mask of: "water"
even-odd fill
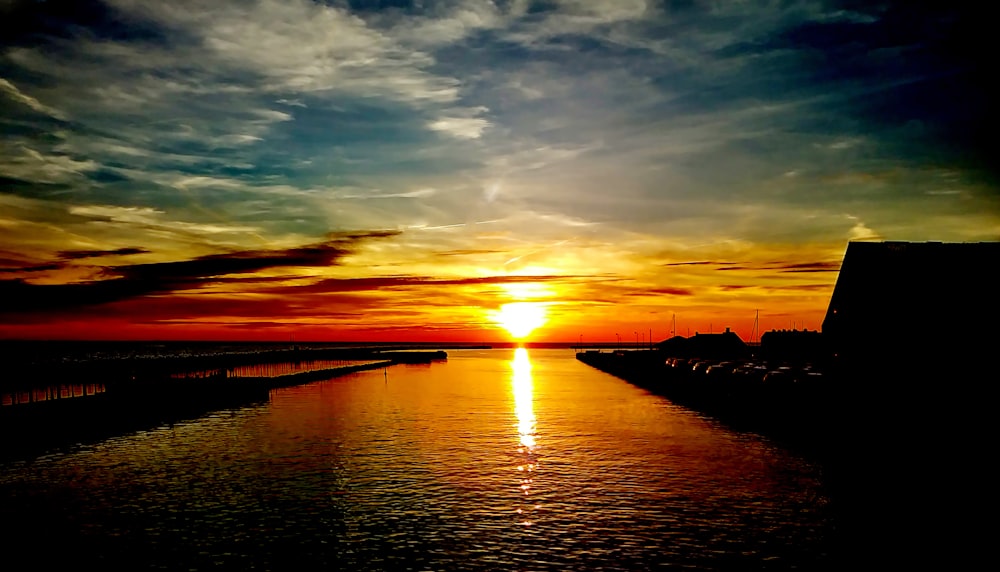
[[[817,467],[755,435],[737,433],[576,361],[569,350],[516,350],[451,351],[447,362],[371,371],[271,392],[269,401],[124,435],[39,458],[0,465],[0,520],[15,531],[0,539],[5,555],[21,554],[26,568],[40,568],[59,559],[79,564],[173,570],[451,569],[620,570],[660,568],[767,570],[814,569],[828,566],[832,519]]]

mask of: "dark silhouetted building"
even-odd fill
[[[818,330],[796,330],[774,330],[764,333],[761,338],[758,354],[765,360],[798,363],[816,363],[825,362],[827,357],[822,335]]]
[[[975,371],[996,348],[1000,329],[1000,282],[993,276],[1000,264],[1000,243],[963,243],[851,242],[848,246],[823,325],[823,334],[838,362],[853,370],[872,368],[888,371]]]
[[[687,338],[676,336],[658,343],[657,347],[668,355],[693,358],[726,360],[747,358],[750,354],[749,347],[738,335],[726,328],[725,332],[716,334],[707,334],[697,333],[693,336]]]
[[[993,357],[1000,341],[1000,289],[995,274],[1000,258],[1000,243],[963,243],[851,242],[848,247],[821,331],[836,363],[837,392],[830,396],[830,437],[835,446],[827,478],[833,487],[844,524],[845,544],[863,554],[876,553],[885,562],[917,561],[926,566],[952,568],[993,555],[988,536],[978,524],[979,507],[996,493],[988,451],[995,447],[991,394],[998,376]]]
[[[687,354],[687,338],[677,335],[656,344],[658,350],[670,356],[679,357],[685,357]]]

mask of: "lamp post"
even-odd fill
[[[621,338],[619,334],[617,332],[616,334],[617,344],[616,349],[619,350],[621,349]]]
[[[639,346],[638,333],[637,331],[634,331],[636,338],[635,346],[638,351]]]

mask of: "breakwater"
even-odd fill
[[[413,351],[341,350],[332,352],[311,352],[294,354],[307,359],[281,363],[271,359],[251,360],[246,356],[208,356],[204,358],[174,358],[162,360],[162,367],[154,367],[156,359],[127,364],[111,362],[101,369],[93,363],[64,364],[57,368],[42,369],[35,375],[23,371],[13,389],[3,389],[4,405],[0,407],[0,434],[17,436],[0,447],[0,458],[26,457],[53,449],[101,439],[117,434],[198,417],[213,411],[267,402],[272,390],[396,365],[428,363],[448,359],[445,351]],[[319,355],[337,360],[319,360]],[[257,370],[261,375],[244,375]],[[78,386],[83,390],[63,391]]]
[[[138,353],[116,352],[90,352],[82,354],[71,352],[34,355],[28,351],[17,353],[11,348],[3,355],[5,372],[0,382],[0,390],[12,390],[36,387],[45,383],[86,382],[110,383],[184,376],[190,372],[231,370],[241,367],[267,364],[296,363],[319,360],[349,362],[389,360],[395,363],[418,363],[447,358],[445,351],[424,349],[409,351],[402,346],[325,348],[291,346],[275,348],[226,348],[211,352],[210,348],[188,349],[162,348],[163,352],[149,351]]]
[[[816,371],[729,362],[702,362],[699,368],[696,360],[670,361],[662,352],[651,350],[604,352],[591,350],[575,354],[579,361],[669,399],[678,404],[708,415],[736,429],[761,433],[817,458],[826,457],[831,447],[830,416],[834,403],[831,378]],[[709,363],[718,367],[708,368]]]
[[[250,354],[186,357],[180,356],[109,363],[89,362],[52,365],[31,370],[26,368],[19,370],[1,386],[3,398],[0,416],[12,410],[23,413],[32,406],[49,408],[58,403],[63,407],[89,405],[101,401],[121,401],[152,397],[162,399],[174,395],[196,395],[200,400],[212,396],[225,396],[239,393],[250,394],[357,372],[400,364],[418,364],[448,359],[445,351],[386,351],[362,349],[339,349],[320,351],[280,351]]]

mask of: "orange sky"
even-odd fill
[[[680,336],[731,328],[748,340],[759,309],[761,332],[773,328],[820,328],[842,255],[838,246],[813,245],[799,257],[780,248],[716,245],[696,251],[672,252],[649,240],[647,246],[580,238],[549,248],[500,249],[502,240],[478,236],[475,243],[488,247],[467,251],[417,251],[406,233],[383,232],[333,236],[321,243],[283,249],[240,251],[174,260],[148,252],[100,252],[60,251],[43,263],[21,269],[22,280],[7,282],[6,299],[19,301],[8,306],[0,334],[7,338],[377,341],[391,340],[488,342],[522,340],[643,343],[668,337],[674,320]],[[527,314],[528,329],[518,332],[518,314]]]

